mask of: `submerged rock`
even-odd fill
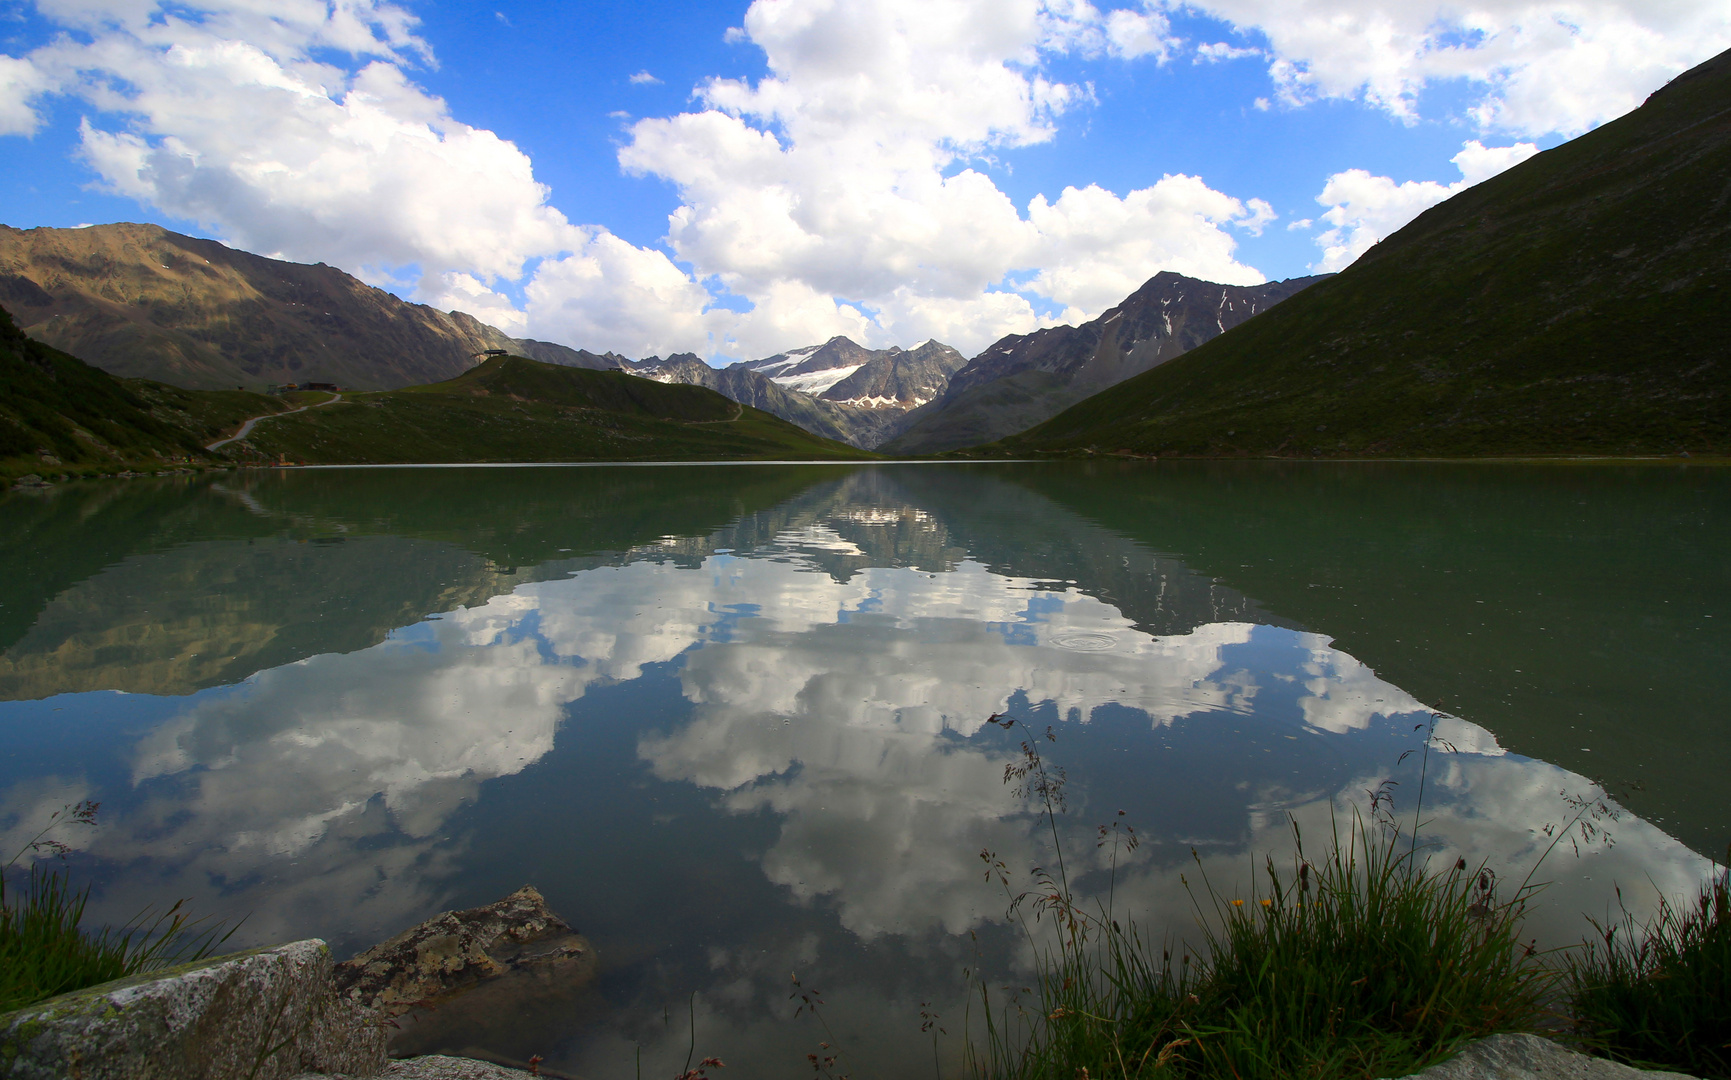
[[[499,902],[470,910],[442,913],[339,965],[334,969],[337,992],[349,1001],[397,1019],[389,1043],[391,1053],[398,1057],[485,1046],[527,1060],[530,1054],[545,1052],[577,1023],[598,968],[591,944],[549,909],[539,891],[527,885]]]
[[[0,1076],[14,1080],[233,1080],[279,1080],[309,1071],[360,1077],[378,1076],[386,1066],[385,1035],[376,1014],[331,992],[331,957],[324,942],[315,939],[220,957],[74,992],[0,1016]]]

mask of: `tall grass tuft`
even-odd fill
[[[63,856],[66,845],[44,838],[46,828],[0,871],[0,1012],[16,1009],[60,994],[210,956],[233,932],[191,917],[180,900],[160,915],[145,911],[125,926],[92,932],[81,927],[90,889],[74,890],[68,870],[32,864],[20,887],[8,884],[7,874],[26,851],[46,851]],[[66,823],[94,824],[95,803],[82,803],[55,814],[48,827]]]
[[[1633,1065],[1682,1071],[1700,1077],[1731,1078],[1731,891],[1723,874],[1700,893],[1693,904],[1675,905],[1665,899],[1653,921],[1639,926],[1629,914],[1609,925],[1593,922],[1599,938],[1567,961],[1566,992],[1577,1038],[1598,1053]]]
[[[1295,828],[1295,867],[1285,876],[1268,860],[1265,889],[1246,897],[1223,897],[1202,875],[1199,888],[1186,881],[1204,928],[1199,949],[1156,949],[1112,909],[1112,889],[1090,908],[1073,895],[1060,858],[1057,873],[1037,872],[1034,890],[1011,897],[1011,909],[1036,953],[1036,983],[1027,1000],[995,1004],[982,983],[986,1033],[972,1060],[976,1074],[996,1080],[1065,1080],[1113,1078],[1316,1078],[1400,1076],[1442,1059],[1470,1038],[1537,1027],[1556,977],[1518,937],[1529,885],[1500,900],[1493,872],[1458,861],[1437,870],[1402,836],[1374,793],[1370,822],[1355,812],[1344,836],[1337,826],[1330,851],[1311,861]],[[1050,818],[1062,809],[1061,774],[1045,767],[1035,740],[1027,741],[1021,763],[1006,771]],[[1114,825],[1101,831],[1101,844],[1112,843],[1113,876],[1120,847],[1134,847],[1134,833]],[[987,869],[1009,888],[1007,869],[987,852]],[[1049,920],[1056,940],[1037,941],[1033,924]]]
[[[1406,1075],[1450,1054],[1464,1041],[1499,1032],[1529,1030],[1538,1025],[1553,977],[1518,938],[1527,889],[1499,902],[1493,872],[1458,860],[1441,871],[1428,866],[1413,846],[1403,851],[1398,832],[1367,824],[1355,813],[1350,827],[1314,865],[1307,861],[1298,837],[1297,873],[1287,882],[1267,863],[1268,890],[1244,905],[1228,903],[1208,889],[1216,919],[1204,923],[1206,960],[1198,996],[1203,1009],[1191,1026],[1198,1032],[1189,1061],[1207,1076],[1325,1077]]]

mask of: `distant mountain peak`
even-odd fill
[[[1079,400],[1176,357],[1322,279],[1302,278],[1245,287],[1209,282],[1161,270],[1120,303],[1080,326],[1060,325],[1000,338],[953,375],[943,397],[926,409],[892,445],[896,451],[915,453],[938,452],[1005,437],[1044,421]]]

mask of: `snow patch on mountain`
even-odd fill
[[[785,388],[815,395],[820,395],[864,366],[863,364],[852,365],[782,376],[769,375],[772,381]],[[760,372],[768,374],[768,368],[759,368]]]

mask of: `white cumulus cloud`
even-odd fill
[[[711,332],[729,312],[705,313],[709,295],[662,252],[639,248],[602,229],[572,230],[582,238],[569,254],[543,262],[525,288],[528,327],[532,335],[598,351],[612,350],[635,357],[691,350],[705,353]]]
[[[253,251],[304,261],[322,260],[519,332],[598,350],[758,357],[844,333],[873,346],[937,337],[972,353],[1003,334],[1094,316],[1162,269],[1235,284],[1264,279],[1236,250],[1277,218],[1266,200],[1211,188],[1206,177],[1174,173],[1114,192],[1083,181],[1021,202],[998,186],[999,156],[1043,143],[1098,102],[1094,88],[1058,60],[1165,65],[1188,50],[1198,64],[1261,54],[1274,84],[1257,108],[1299,107],[1324,98],[1357,99],[1405,120],[1431,118],[1428,89],[1465,86],[1462,121],[1521,138],[1576,133],[1624,112],[1667,78],[1731,44],[1731,9],[1718,0],[1486,0],[1465,8],[1434,0],[903,0],[754,0],[730,38],[762,52],[765,75],[701,82],[687,111],[631,123],[617,157],[626,173],[668,180],[678,197],[662,247],[640,247],[562,213],[519,145],[463,120],[417,79],[435,61],[407,6],[387,0],[36,0],[38,14],[65,32],[25,55],[0,56],[0,135],[34,135],[52,95],[84,103],[79,153],[105,187]],[[1424,208],[1531,151],[1525,142],[1501,149],[1470,142],[1458,157],[1460,183],[1403,183],[1351,169],[1328,178],[1321,269],[1340,267]],[[1173,29],[1178,10],[1223,24],[1192,48]],[[658,81],[647,69],[626,78],[645,86]]]
[[[468,311],[509,331],[637,355],[681,350],[759,356],[842,333],[876,345],[939,336],[971,351],[1006,333],[1093,315],[1163,268],[1236,282],[1262,278],[1233,257],[1232,223],[1257,231],[1265,211],[1179,176],[1121,196],[1088,186],[1018,207],[978,165],[995,152],[1049,141],[1064,115],[1093,102],[1092,88],[1049,77],[1045,61],[1063,54],[1165,63],[1180,44],[1158,3],[1104,11],[1085,0],[860,0],[756,0],[734,36],[763,50],[769,74],[756,80],[711,79],[696,89],[697,111],[637,121],[619,158],[626,171],[671,180],[681,196],[665,237],[674,257],[566,219],[521,147],[461,120],[411,74],[433,58],[406,7],[383,0],[307,0],[269,7],[244,0],[38,0],[40,14],[70,31],[26,56],[0,58],[0,133],[32,134],[42,94],[73,95],[93,108],[80,127],[80,154],[106,187],[252,251],[295,260],[332,262],[378,283],[412,284],[418,300]],[[646,86],[660,80],[643,70],[629,80]],[[716,290],[746,301],[714,304]]]
[[[975,162],[996,151],[1046,142],[1063,115],[1092,99],[1089,88],[1050,80],[1041,71],[1042,58],[1068,52],[1166,59],[1175,45],[1166,16],[1157,10],[1100,11],[1088,3],[876,0],[840,5],[807,0],[757,0],[735,36],[763,49],[771,74],[757,81],[713,80],[697,88],[701,111],[638,121],[619,157],[626,170],[670,179],[683,203],[670,218],[668,240],[680,258],[757,304],[794,282],[855,303],[876,317],[861,330],[869,343],[941,337],[968,353],[1003,335],[1043,324],[1021,289],[1062,309],[1060,318],[1090,318],[1163,268],[1234,283],[1262,281],[1261,273],[1235,260],[1231,222],[1262,223],[1265,210],[1211,189],[1197,177],[1171,176],[1122,196],[1091,185],[1017,206]],[[804,328],[750,311],[731,330],[736,349],[760,355],[835,332],[835,314],[816,304]]]
[[[409,281],[421,301],[466,311],[509,332],[570,328],[575,343],[605,350],[677,340],[702,346],[705,292],[658,252],[632,247],[600,228],[574,226],[552,203],[527,154],[507,139],[455,119],[445,102],[414,83],[407,71],[432,57],[405,8],[378,0],[313,0],[271,5],[225,0],[170,5],[152,0],[41,0],[40,13],[74,31],[22,58],[0,57],[0,133],[31,133],[36,123],[30,96],[53,91],[81,98],[99,111],[80,125],[81,154],[107,188],[199,225],[238,247],[298,261],[328,261],[376,282]],[[559,283],[589,281],[589,291],[522,310],[500,289],[544,259],[543,298]]]
[[[32,105],[32,99],[46,88],[47,82],[40,70],[28,59],[0,55],[0,135],[33,135],[39,127],[40,118]]]
[[[1465,6],[1440,0],[1202,0],[1182,6],[1223,20],[1240,31],[1266,37],[1277,99],[1293,107],[1324,98],[1360,98],[1405,120],[1419,117],[1422,91],[1434,84],[1463,80],[1477,97],[1470,114],[1483,127],[1522,135],[1577,134],[1628,111],[1665,80],[1731,46],[1731,8],[1717,0],[1483,0]],[[1198,50],[1201,57],[1217,60],[1219,45]]]
[[[1533,143],[1519,143],[1505,147],[1486,147],[1476,140],[1468,142],[1452,159],[1463,178],[1447,186],[1434,181],[1409,181],[1402,183],[1355,168],[1330,176],[1316,202],[1329,208],[1320,217],[1332,227],[1316,238],[1324,256],[1312,268],[1321,273],[1342,270],[1375,244],[1412,220],[1426,209],[1532,156],[1538,149]]]

